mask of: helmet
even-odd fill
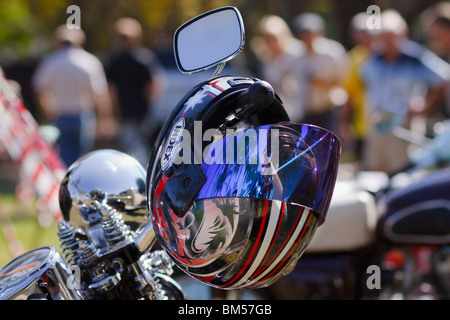
[[[111,207],[121,213],[124,221],[131,231],[135,231],[142,222],[146,214],[146,188],[145,183],[146,171],[138,161],[129,155],[115,150],[103,149],[86,154],[71,165],[61,183],[59,197],[59,202],[64,220],[68,222],[76,229],[87,231],[90,225],[100,221],[100,216],[94,206],[94,201],[104,202]]]
[[[211,286],[226,289],[256,288],[269,285],[292,269],[310,241],[317,227],[325,220],[336,178],[340,152],[340,142],[332,133],[315,126],[290,123],[281,101],[268,83],[252,78],[240,78],[221,76],[198,85],[184,97],[168,118],[157,139],[147,175],[148,195],[148,207],[156,234],[162,246],[171,256],[178,267],[189,275]]]

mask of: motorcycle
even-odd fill
[[[77,160],[68,170],[61,183],[59,197],[63,218],[57,223],[61,252],[52,246],[45,246],[33,249],[15,258],[0,270],[0,299],[5,300],[48,300],[149,299],[153,300],[184,299],[184,294],[180,286],[170,277],[173,272],[173,263],[166,253],[160,250],[150,250],[156,241],[150,225],[145,224],[145,171],[135,158],[117,151],[104,149],[92,152]],[[139,223],[143,223],[143,227],[138,230]]]
[[[96,150],[82,157],[70,166],[60,185],[59,200],[62,218],[58,223],[61,252],[51,246],[38,247],[17,257],[0,269],[0,300],[178,300],[186,298],[182,288],[173,278],[176,266],[195,279],[221,289],[244,289],[268,286],[291,271],[309,243],[317,227],[324,223],[336,179],[340,153],[340,142],[332,133],[317,127],[290,123],[281,101],[268,83],[254,78],[219,76],[225,64],[242,51],[244,44],[244,27],[239,11],[234,7],[223,7],[203,14],[182,25],[174,35],[175,62],[183,73],[193,73],[217,67],[212,78],[194,87],[177,105],[161,130],[146,172],[133,157],[114,150]],[[214,163],[219,154],[206,151],[224,146],[228,149],[228,135],[219,139],[216,135],[228,133],[231,129],[237,141],[244,140],[244,149],[258,145],[263,162],[239,167]],[[193,165],[177,161],[183,153],[183,159],[190,154],[185,149],[188,140],[184,134],[190,128],[197,129],[197,119],[203,120],[204,130],[215,128],[211,148],[200,154],[210,166]],[[246,136],[255,126],[259,137],[267,138],[266,143],[245,144]],[[275,152],[268,129],[275,130],[279,157],[272,157]],[[194,145],[192,156],[199,155]]]
[[[440,129],[434,137],[411,154],[410,163],[399,171],[389,174],[373,172],[344,173],[337,183],[325,225],[318,229],[304,255],[291,274],[281,279],[271,287],[262,289],[259,295],[264,298],[277,299],[357,300],[362,299],[403,300],[450,299],[450,196],[448,192],[450,185],[450,156],[448,146],[450,142],[450,122],[440,124]]]

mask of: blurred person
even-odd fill
[[[408,25],[398,12],[391,9],[381,13],[381,28],[376,38],[376,50],[374,54],[361,70],[366,88],[367,105],[371,122],[371,129],[366,140],[363,157],[365,169],[391,173],[400,169],[408,163],[408,141],[400,137],[398,133],[403,128],[409,129],[412,117],[427,113],[442,98],[442,94],[445,83],[449,78],[449,65],[429,50],[418,44],[408,39]]]
[[[264,16],[260,21],[258,36],[251,40],[251,47],[253,51],[258,59],[261,66],[261,78],[270,83],[283,102],[289,115],[293,119],[298,119],[302,117],[302,110],[299,108],[294,108],[296,96],[295,91],[296,89],[294,75],[291,73],[293,64],[304,52],[303,43],[294,37],[290,28],[283,18],[275,15]]]
[[[115,24],[115,46],[110,59],[105,66],[109,87],[119,122],[118,143],[118,148],[122,151],[134,156],[137,160],[146,165],[150,156],[149,140],[156,130],[157,122],[152,120],[152,105],[159,95],[164,84],[164,72],[154,52],[142,46],[142,26],[137,20],[130,18],[121,18]]]
[[[345,102],[345,92],[342,87],[346,72],[348,63],[348,58],[346,50],[339,42],[325,37],[325,24],[323,18],[314,13],[304,13],[299,15],[294,19],[293,26],[296,37],[304,43],[305,47],[305,52],[294,64],[293,69],[298,87],[297,107],[304,109],[304,116],[300,119],[294,119],[295,121],[316,125],[332,131],[337,130],[337,123],[336,119],[337,107]]]
[[[432,50],[443,59],[450,63],[450,2],[442,2],[433,6],[424,12],[423,17],[429,38],[431,50]],[[445,91],[445,99],[440,109],[436,110],[437,118],[450,118],[450,84],[447,84]]]
[[[70,29],[65,25],[60,25],[54,33],[58,48],[43,58],[33,76],[32,83],[41,111],[42,122],[54,125],[59,131],[59,136],[56,142],[62,159],[68,167],[80,157],[94,148],[96,137],[100,140],[110,139],[114,135],[115,126],[105,73],[100,60],[92,54],[84,50],[82,46],[85,40],[85,33],[80,29]]]
[[[442,2],[433,6],[427,10],[423,13],[423,17],[425,24],[427,28],[427,32],[430,40],[431,49],[442,58],[450,62],[450,2]]]
[[[355,46],[348,52],[349,60],[349,68],[347,78],[345,82],[344,87],[348,94],[348,99],[343,108],[341,116],[339,132],[340,136],[344,141],[348,141],[354,139],[354,146],[353,151],[357,161],[362,158],[362,148],[369,126],[369,120],[365,106],[365,86],[360,74],[361,68],[370,57],[372,49],[372,36],[367,27],[367,21],[369,16],[366,12],[362,12],[355,15],[352,19],[350,25],[350,32]]]

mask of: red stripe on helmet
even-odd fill
[[[218,85],[218,83],[222,80],[217,80],[217,81],[210,83],[208,83],[215,87],[222,91],[223,92],[227,90],[223,88]]]
[[[227,283],[221,286],[223,287],[227,287],[234,283],[244,272],[253,258],[254,255],[259,245],[265,226],[265,225],[267,218],[267,212],[269,204],[269,200],[266,199],[264,205],[264,210],[260,227],[257,238],[253,247],[253,249],[244,265],[239,273],[231,280]]]
[[[290,258],[290,257],[292,253],[298,245],[303,236],[307,229],[313,215],[313,211],[311,210],[309,213],[309,217],[304,227],[302,232],[296,241],[296,242],[292,247],[288,254],[285,257],[278,265],[278,266],[262,279],[259,281],[258,282],[258,283],[264,281],[272,276],[280,267],[284,265],[287,259]],[[252,287],[258,284],[257,283],[251,286]]]
[[[272,239],[272,242],[270,247],[266,254],[264,259],[256,271],[254,272],[253,277],[255,277],[265,270],[268,267],[264,267],[265,265],[265,261],[267,260],[274,245],[278,236],[279,231],[281,228],[282,221],[286,206],[286,202],[282,202],[282,206],[281,213],[275,234]],[[273,257],[272,260],[267,264],[270,265],[273,260]]]
[[[297,217],[297,219],[293,225],[295,227],[293,227],[283,243],[267,265],[267,266],[262,269],[258,274],[259,274],[265,271],[272,263],[277,257],[284,248],[290,239],[298,224],[304,212],[304,207],[301,207],[300,212]]]
[[[154,198],[155,200],[153,204],[153,214],[156,226],[159,230],[161,234],[165,234],[165,233],[162,229],[168,230],[168,226],[165,219],[161,209],[160,205],[157,206],[156,203],[159,202],[160,197],[168,179],[168,177],[164,175],[163,177],[158,184],[156,189]]]
[[[197,279],[203,282],[211,283],[216,277],[216,275],[208,277],[203,278],[203,277],[196,275],[190,275],[193,277],[196,279]]]

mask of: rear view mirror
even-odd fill
[[[242,51],[244,44],[244,28],[241,15],[235,7],[227,6],[207,12],[192,19],[179,27],[175,33],[174,42],[174,48],[177,65],[180,71],[188,74],[202,71],[217,66],[222,65],[233,58]]]

